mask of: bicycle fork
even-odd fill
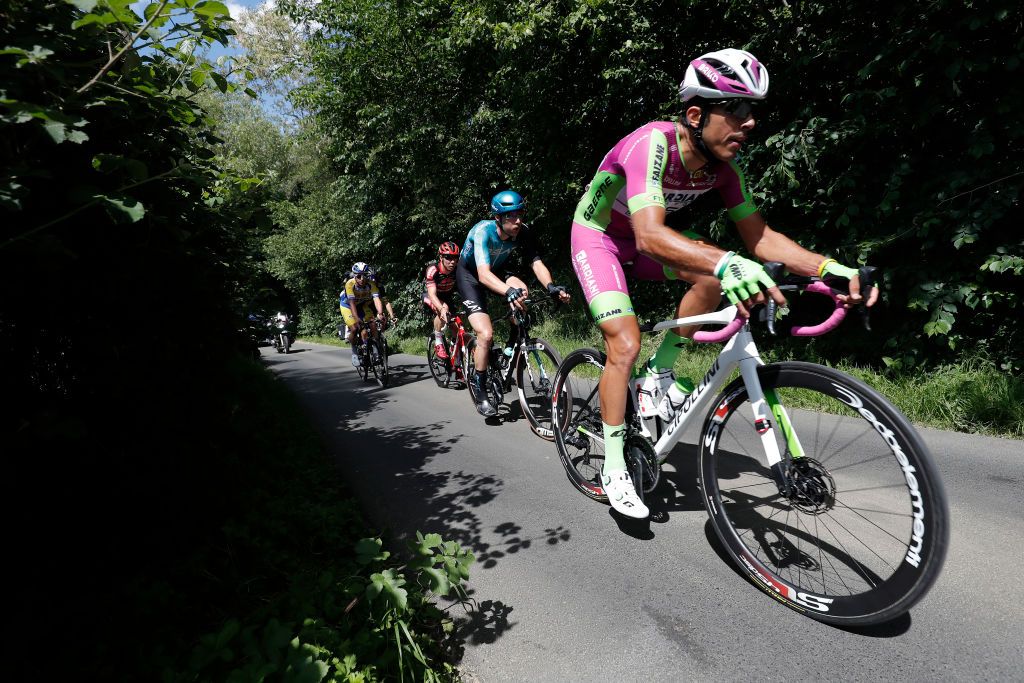
[[[786,410],[773,389],[763,390],[756,370],[762,364],[759,358],[750,357],[740,362],[740,370],[751,406],[754,430],[758,433],[768,466],[781,495],[788,497],[790,493],[788,470],[787,466],[790,461],[804,457],[804,451]],[[786,444],[786,454],[780,452],[775,432],[776,428],[780,430]]]

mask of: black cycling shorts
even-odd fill
[[[488,294],[493,294],[488,288],[479,281],[475,273],[460,263],[456,271],[456,283],[459,296],[469,315],[480,313],[488,314],[487,299]],[[502,273],[494,274],[505,282],[511,275]]]

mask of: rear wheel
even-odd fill
[[[905,417],[886,400],[862,382],[829,368],[806,363],[786,362],[758,368],[759,377],[774,413],[774,431],[783,460],[784,483],[782,490],[762,459],[761,435],[751,428],[752,411],[742,379],[734,381],[718,397],[703,426],[700,479],[710,520],[730,556],[758,587],[795,610],[820,621],[849,626],[880,624],[901,615],[925,595],[941,570],[948,542],[948,510],[940,479],[925,445]]]
[[[548,440],[554,440],[554,433],[552,427],[552,390],[554,377],[562,360],[559,353],[551,344],[540,338],[534,338],[526,344],[525,353],[520,354],[516,374],[520,406],[535,433]],[[563,385],[563,390],[559,395],[559,401],[568,402],[571,398],[567,385]],[[561,414],[568,414],[564,409]]]
[[[554,423],[560,427],[554,430],[554,440],[563,466],[571,483],[585,495],[596,500],[607,500],[601,481],[601,476],[605,458],[603,431],[598,385],[606,360],[606,355],[595,349],[586,348],[573,351],[564,358],[554,376],[552,391],[569,398],[565,401],[560,401],[554,405]]]

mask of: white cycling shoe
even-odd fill
[[[603,487],[614,510],[625,516],[637,519],[644,519],[648,517],[650,512],[646,505],[642,502],[636,492],[635,488],[627,471],[613,471],[608,475],[602,475],[602,481]]]
[[[668,390],[675,381],[675,376],[671,369],[656,371],[647,366],[642,374],[633,380],[638,383],[635,389],[639,405],[639,409],[642,417],[649,418],[659,413],[659,406]]]

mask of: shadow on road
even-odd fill
[[[409,356],[402,356],[401,363],[392,366],[391,385],[385,389],[360,379],[351,366],[348,355],[332,354],[340,360],[336,368],[303,369],[290,366],[281,370],[309,412],[314,415],[333,456],[370,520],[388,519],[391,526],[382,530],[401,546],[417,532],[436,533],[474,552],[477,568],[490,569],[507,556],[569,541],[572,533],[562,525],[529,536],[515,520],[485,527],[477,510],[505,492],[505,482],[498,476],[455,470],[438,471],[430,466],[436,457],[461,448],[463,438],[453,420],[431,421],[419,424],[380,425],[390,402],[401,400],[391,393],[397,386],[433,380],[425,363],[409,363]],[[508,619],[514,607],[499,601],[469,601],[466,616],[456,618],[457,632],[467,643],[492,643],[515,624]],[[269,355],[263,359],[272,367],[289,362]],[[366,419],[374,413],[373,425]]]

